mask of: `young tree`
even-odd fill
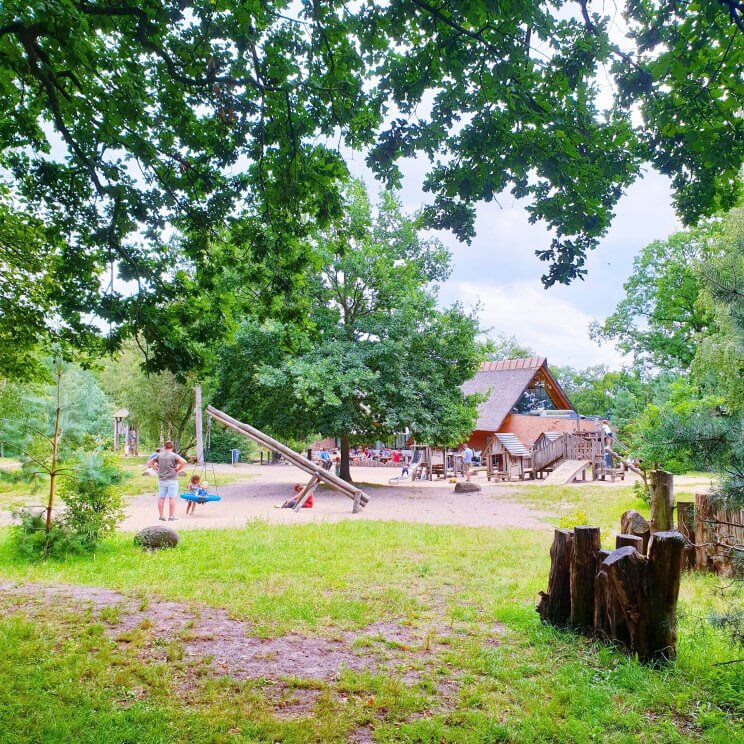
[[[441,281],[449,272],[449,255],[440,243],[420,238],[416,222],[405,217],[395,196],[385,192],[375,213],[360,183],[353,183],[348,190],[345,220],[318,234],[311,258],[315,268],[307,275],[306,290],[311,300],[311,313],[302,326],[248,321],[221,359],[217,400],[234,414],[281,438],[301,438],[315,433],[341,439],[341,475],[349,481],[349,443],[383,439],[407,428],[417,439],[435,444],[454,444],[471,431],[475,420],[475,401],[464,397],[459,386],[474,374],[483,352],[477,341],[478,321],[457,307],[438,310],[433,282]]]

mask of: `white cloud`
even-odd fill
[[[466,282],[457,282],[456,289],[457,298],[468,308],[480,301],[481,307],[480,316],[483,327],[492,329],[493,333],[503,333],[516,336],[519,341],[535,349],[538,355],[547,357],[549,362],[556,365],[570,365],[576,367],[603,364],[619,369],[627,361],[613,345],[605,344],[600,347],[588,337],[588,327],[593,317],[578,309],[575,305],[544,290],[533,282],[523,281],[497,284]]]

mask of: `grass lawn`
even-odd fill
[[[680,596],[679,661],[662,668],[644,667],[608,646],[542,626],[533,608],[538,590],[546,588],[550,533],[348,520],[337,524],[273,525],[255,522],[240,530],[184,531],[177,550],[147,554],[134,547],[130,535],[118,535],[94,556],[33,565],[15,558],[8,530],[0,531],[0,581],[73,583],[119,589],[144,607],[160,598],[227,609],[231,617],[245,621],[251,636],[275,638],[298,632],[310,639],[357,638],[350,646],[358,656],[378,654],[380,645],[364,631],[373,624],[394,623],[422,641],[413,645],[391,643],[397,664],[381,673],[347,669],[337,678],[323,681],[291,675],[281,680],[239,679],[216,675],[182,651],[188,638],[176,632],[152,639],[145,623],[117,638],[118,610],[85,610],[50,601],[22,607],[1,594],[0,647],[7,650],[0,665],[0,740],[6,742],[429,742],[652,742],[744,740],[744,670],[741,664],[718,665],[738,656],[721,634],[701,621],[715,604],[714,576],[685,575]],[[571,514],[580,508],[606,531],[635,500],[630,489],[522,488],[519,500]],[[287,717],[280,696],[308,695],[306,709]]]

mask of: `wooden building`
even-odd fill
[[[562,435],[568,434],[591,439],[598,438],[599,422],[595,419],[586,419],[577,414],[566,394],[550,371],[544,356],[482,363],[478,373],[461,387],[466,395],[478,393],[486,398],[478,407],[478,420],[469,440],[471,448],[484,452],[489,477],[494,476],[510,479],[534,476],[532,453],[548,445]]]

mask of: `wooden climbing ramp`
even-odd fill
[[[543,485],[564,485],[572,483],[580,474],[584,474],[584,471],[592,465],[592,460],[565,460],[542,481]]]
[[[311,475],[311,479],[300,494],[294,510],[298,511],[302,506],[315,486],[320,482],[324,483],[346,495],[354,501],[353,513],[358,513],[369,501],[369,496],[361,490],[295,452],[288,447],[252,426],[239,421],[209,405],[206,410],[209,416],[220,423],[255,442],[260,446],[278,453],[293,465]]]

